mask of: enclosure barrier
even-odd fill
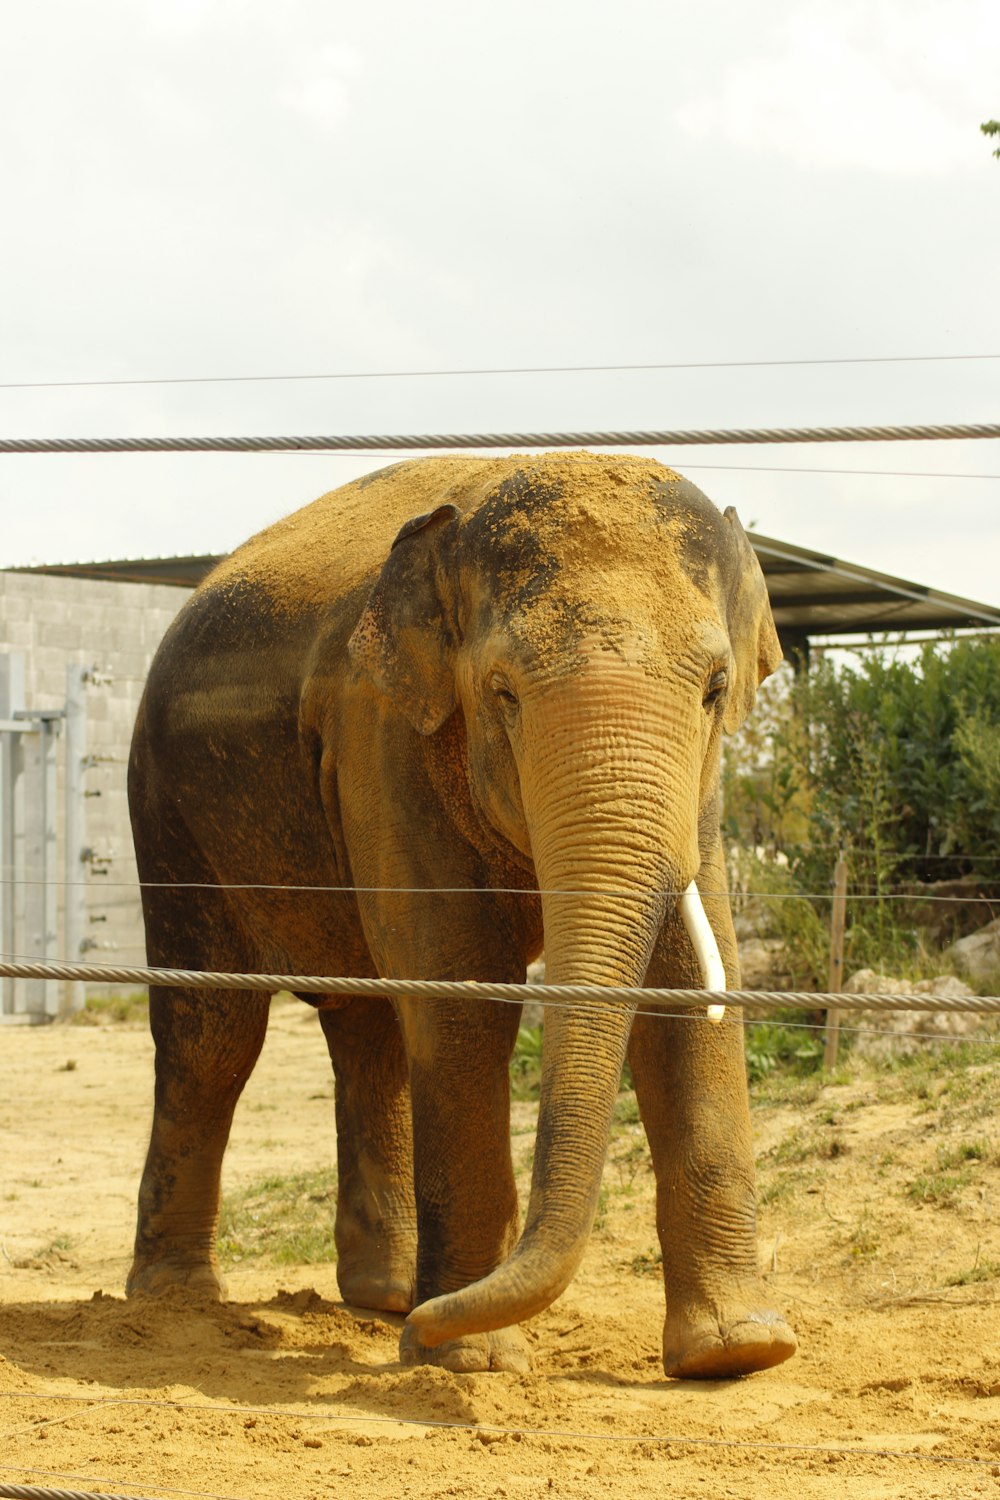
[[[0,1500],[146,1500],[146,1497],[119,1495],[105,1491],[95,1492],[7,1484],[0,1482]]]
[[[360,977],[339,977],[214,972],[166,968],[60,963],[0,962],[0,976],[211,990],[239,990],[268,993],[323,994],[356,998],[397,998],[457,1000],[490,1000],[516,1004],[529,1000],[546,1005],[633,1004],[660,1009],[667,1007],[697,1008],[721,1004],[766,1010],[831,1008],[846,1010],[904,1011],[1000,1014],[1000,997],[866,994],[828,994],[805,991],[710,990],[586,985],[564,985]]]
[[[232,437],[64,438],[0,439],[0,453],[229,452],[363,451],[387,449],[406,451],[453,449],[623,447],[991,439],[1000,438],[1000,424],[925,424],[907,425],[740,429],[698,429],[471,434]]]

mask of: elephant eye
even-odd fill
[[[502,706],[509,711],[518,707],[518,698],[504,678],[497,675],[491,679],[491,687],[495,696]]]
[[[703,700],[703,706],[707,709],[713,708],[723,697],[727,684],[727,676],[725,670],[718,670],[712,674],[708,682]]]

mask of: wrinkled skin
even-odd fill
[[[746,717],[759,683],[780,658],[760,568],[733,512],[722,515],[689,483],[649,460],[566,454],[524,459],[432,459],[398,465],[335,492],[250,541],[213,573],[176,619],[154,663],[135,731],[129,790],[152,964],[206,969],[518,981],[544,945],[550,982],[699,987],[700,977],[675,896],[696,878],[733,987],[740,981],[719,842],[719,741]],[[462,1370],[527,1368],[521,1321],[550,1304],[572,1278],[592,1224],[620,1072],[627,1052],[654,1161],[667,1308],[663,1352],[668,1375],[718,1377],[765,1368],[791,1355],[796,1341],[759,1282],[755,1243],[755,1192],[740,1022],[731,1014],[721,1026],[643,1015],[622,1004],[547,1012],[539,1125],[530,1200],[521,1234],[510,1156],[508,1072],[519,1008],[495,1003],[323,1001],[320,1017],[335,1071],[339,1182],[335,1231],[340,1289],[349,1304],[407,1313],[400,1357]],[[221,1294],[215,1251],[221,1161],[235,1104],[265,1038],[267,997],[153,989],[156,1100],[129,1290],[154,1293],[177,1284]]]

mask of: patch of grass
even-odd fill
[[[796,1078],[801,1078],[819,1069],[822,1063],[823,1043],[819,1033],[801,1028],[806,1020],[807,1012],[789,1011],[776,1013],[775,1021],[753,1022],[747,1026],[745,1034],[745,1049],[748,1078],[751,1085],[758,1083],[776,1070]]]
[[[640,1171],[652,1165],[650,1153],[646,1139],[644,1135],[637,1139],[632,1139],[624,1150],[613,1153],[610,1159],[618,1174],[620,1183],[620,1189],[624,1194],[630,1191]]]
[[[116,994],[108,997],[91,997],[86,1000],[83,1009],[73,1014],[71,1025],[90,1026],[106,1024],[148,1022],[148,995],[146,991],[137,992]]]
[[[616,1102],[613,1115],[613,1126],[633,1126],[640,1124],[640,1114],[636,1096],[633,1091],[623,1091]]]
[[[856,1226],[849,1237],[851,1259],[869,1261],[877,1255],[880,1245],[880,1237],[877,1228],[872,1222],[866,1205]]]
[[[337,1186],[336,1169],[324,1168],[304,1173],[270,1176],[246,1188],[225,1196],[220,1217],[218,1248],[221,1262],[230,1265],[251,1258],[264,1257],[276,1264],[312,1264],[333,1262],[336,1258],[333,1233]]]
[[[599,1192],[596,1213],[593,1227],[596,1232],[602,1231],[606,1228],[608,1207],[610,1196],[609,1188],[602,1185]]]
[[[966,1163],[974,1161],[979,1162],[988,1160],[992,1153],[989,1143],[984,1140],[972,1140],[958,1143],[952,1146],[938,1146],[937,1151],[938,1166],[945,1171],[961,1167]]]
[[[527,1101],[538,1100],[540,1094],[543,1036],[543,1028],[539,1025],[519,1028],[510,1068],[511,1096],[514,1100]]]
[[[537,1101],[540,1097],[543,1045],[543,1026],[520,1026],[510,1066],[511,1098],[516,1101]],[[626,1064],[619,1087],[626,1100],[631,1094],[633,1105],[624,1104],[621,1116],[616,1109],[616,1122],[621,1123],[633,1123],[639,1120],[638,1109],[635,1103],[630,1072]],[[629,1114],[629,1109],[634,1110],[634,1121]]]
[[[993,1261],[985,1258],[980,1258],[978,1246],[976,1256],[973,1266],[967,1270],[947,1279],[944,1285],[958,1287],[989,1281],[1000,1278],[1000,1262]]]
[[[661,1273],[662,1265],[662,1253],[658,1250],[649,1250],[635,1255],[630,1263],[631,1272],[638,1276],[656,1276]]]
[[[940,1172],[920,1175],[909,1184],[906,1189],[907,1196],[919,1203],[928,1204],[938,1207],[952,1207],[963,1189],[972,1182],[972,1172],[968,1170],[957,1172]]]
[[[773,1204],[798,1192],[807,1190],[815,1181],[817,1173],[813,1170],[804,1170],[800,1168],[777,1173],[767,1181],[758,1181],[757,1204],[762,1207]]]

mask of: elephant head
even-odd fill
[[[401,530],[350,643],[354,661],[422,735],[433,735],[456,711],[464,717],[470,794],[481,818],[534,874],[541,894],[548,981],[641,986],[668,906],[698,874],[703,855],[717,843],[720,738],[740,725],[780,654],[760,566],[733,509],[721,514],[693,485],[651,460],[579,453],[465,464],[455,493]],[[552,1009],[546,1021],[539,1123],[531,1195],[522,1237],[508,1260],[480,1282],[417,1307],[409,1318],[425,1345],[517,1323],[548,1305],[572,1279],[592,1224],[612,1114],[634,1008],[609,1004],[605,1009]]]

